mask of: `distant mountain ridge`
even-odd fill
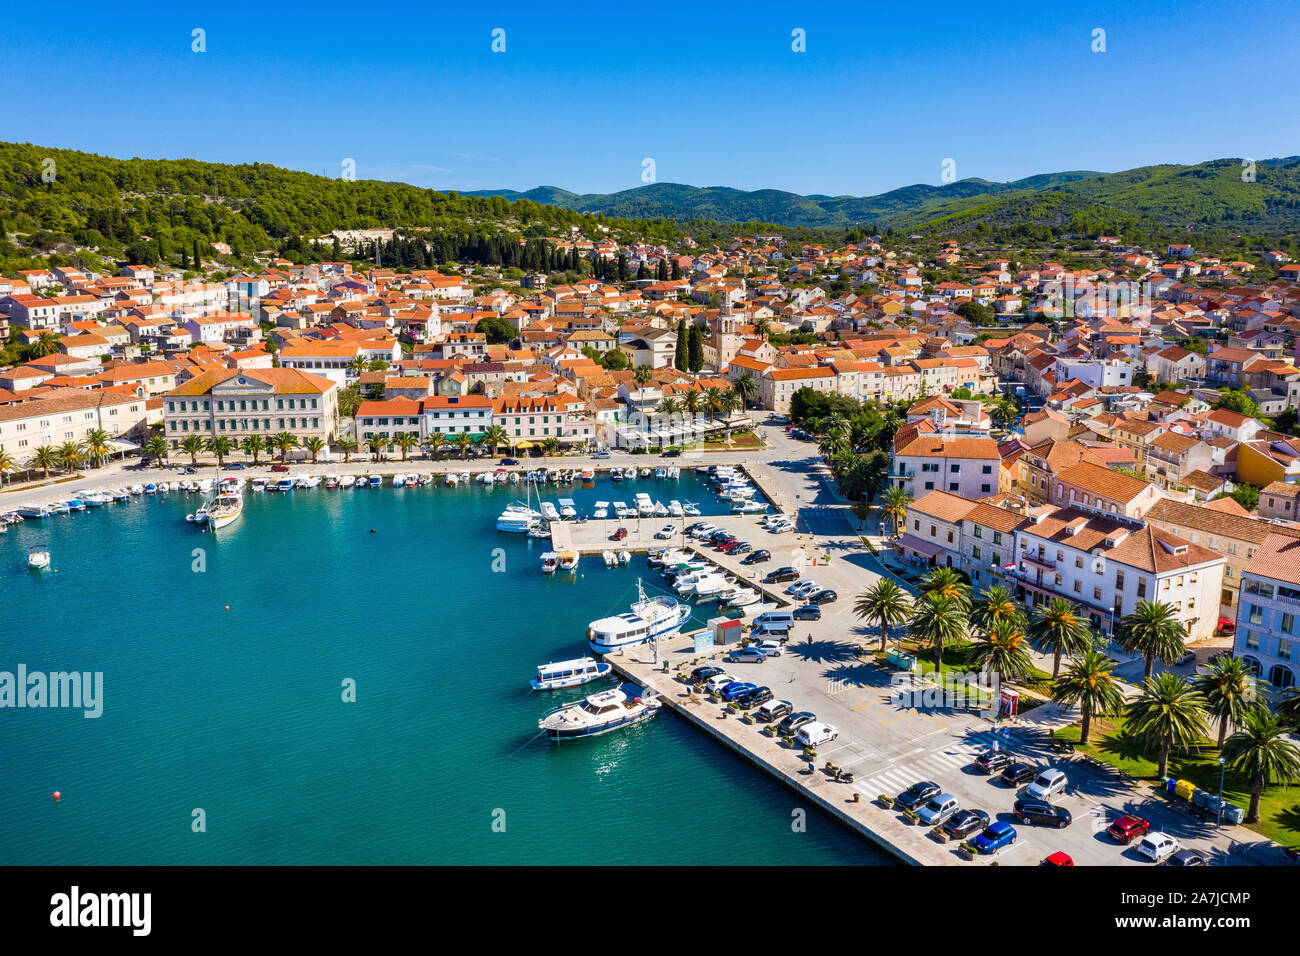
[[[1254,181],[1243,181],[1243,160],[1223,159],[1192,165],[1154,165],[1113,173],[1078,170],[1041,174],[1002,184],[972,177],[942,186],[915,184],[870,197],[805,195],[774,189],[748,191],[722,186],[701,187],[672,183],[656,183],[608,194],[580,194],[548,185],[521,192],[507,189],[470,191],[465,195],[529,200],[584,213],[639,219],[667,218],[676,220],[709,219],[725,222],[766,222],[784,226],[839,227],[874,224],[899,229],[944,228],[958,233],[980,221],[1001,225],[1031,224],[1084,231],[1136,224],[1192,228],[1296,228],[1300,223],[1300,157],[1256,161]]]

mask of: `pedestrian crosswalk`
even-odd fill
[[[852,786],[870,798],[883,794],[894,796],[920,781],[929,780],[941,784],[943,779],[971,764],[977,754],[992,748],[995,738],[1004,749],[1008,741],[996,738],[992,733],[981,733],[959,742],[951,742],[931,751],[924,750],[894,761],[886,766],[873,766],[867,760],[858,765],[843,763],[844,767],[853,771],[858,778]]]

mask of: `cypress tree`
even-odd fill
[[[698,324],[692,324],[689,331],[689,371],[698,372],[703,368],[703,339],[701,329]]]
[[[662,259],[659,260],[657,271],[657,277],[659,281],[666,281],[668,278],[668,273],[666,261]]]
[[[680,319],[678,324],[676,345],[675,366],[680,371],[688,371],[689,355],[688,337],[685,319]]]

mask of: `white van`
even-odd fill
[[[758,615],[753,622],[754,627],[767,626],[777,624],[784,625],[787,630],[795,623],[793,612],[789,610],[771,610]]]
[[[831,725],[815,721],[804,725],[799,729],[796,738],[800,745],[806,747],[815,747],[823,743],[834,741],[838,735],[837,729]]]

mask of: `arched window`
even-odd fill
[[[1256,658],[1249,656],[1244,656],[1242,659],[1245,666],[1251,675],[1257,678],[1262,677],[1262,668],[1260,663]]]
[[[1283,689],[1292,687],[1295,683],[1295,677],[1293,672],[1290,667],[1282,664],[1276,664],[1270,669],[1269,676],[1269,683],[1275,687]]]

